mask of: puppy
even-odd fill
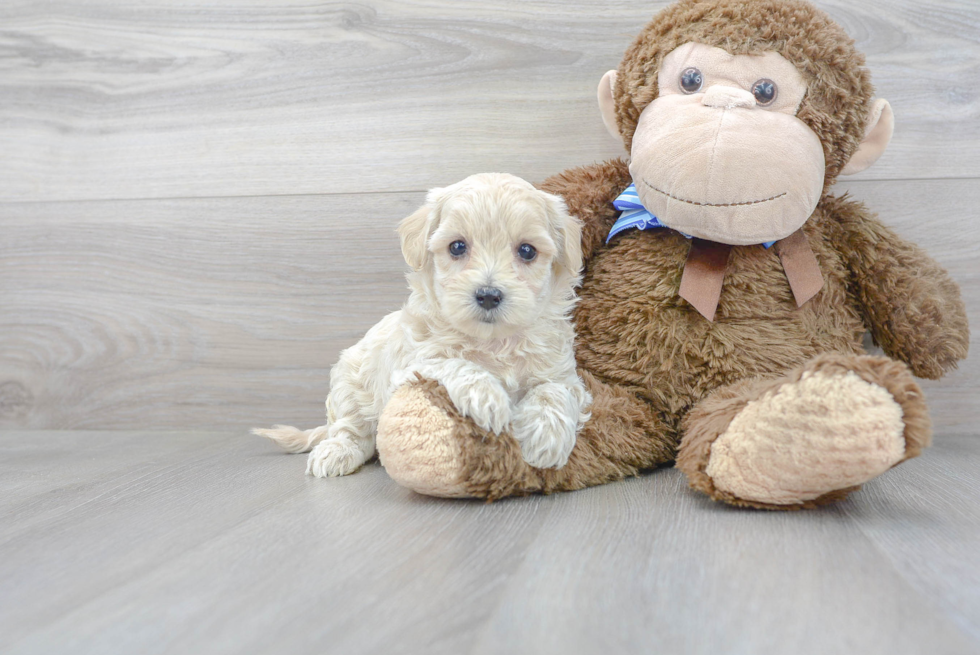
[[[413,271],[407,275],[411,293],[405,305],[370,329],[359,343],[342,352],[330,375],[330,391],[326,401],[327,425],[304,431],[285,426],[253,430],[294,453],[311,450],[306,473],[321,477],[345,475],[355,471],[374,455],[377,420],[394,391],[417,373],[441,383],[460,412],[488,431],[499,433],[509,428],[529,465],[541,468],[563,467],[574,446],[577,432],[587,419],[591,398],[575,370],[571,316],[582,264],[580,222],[569,214],[561,198],[540,191],[520,178],[504,174],[480,174],[429,193],[425,205],[398,224],[403,256]]]

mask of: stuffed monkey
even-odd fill
[[[875,100],[865,62],[843,30],[820,11],[800,0],[681,0],[656,15],[599,85],[599,102],[605,125],[623,142],[630,157],[566,171],[540,184],[542,189],[563,196],[572,212],[583,220],[584,279],[575,315],[577,361],[595,403],[568,463],[562,469],[535,469],[524,463],[518,443],[507,434],[488,434],[459,415],[438,383],[424,379],[399,389],[380,419],[377,450],[394,480],[421,493],[494,499],[510,495],[569,490],[605,483],[674,462],[694,489],[731,504],[770,509],[797,509],[834,501],[919,452],[930,443],[930,425],[923,395],[912,376],[936,379],[966,356],[970,334],[958,287],[927,253],[896,235],[861,204],[829,193],[838,175],[858,172],[874,163],[890,140],[894,118],[886,100]],[[861,338],[868,330],[887,356],[864,355]]]

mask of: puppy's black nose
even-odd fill
[[[485,310],[491,310],[497,307],[502,300],[503,296],[502,292],[498,289],[494,288],[485,287],[478,290],[475,295],[475,298],[478,305]]]

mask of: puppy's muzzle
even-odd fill
[[[475,294],[476,303],[483,309],[489,311],[496,309],[503,300],[503,294],[498,288],[484,287],[477,290]]]

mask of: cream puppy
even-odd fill
[[[285,426],[253,430],[295,453],[311,450],[306,473],[321,477],[345,475],[355,471],[374,454],[377,420],[394,391],[417,374],[441,382],[458,410],[484,429],[498,433],[510,429],[528,463],[539,468],[563,467],[574,446],[577,432],[587,419],[591,398],[576,372],[570,314],[582,266],[580,221],[569,215],[561,198],[540,191],[520,178],[504,174],[480,174],[429,193],[425,205],[398,225],[403,255],[413,271],[407,275],[411,292],[406,304],[370,329],[359,343],[342,352],[330,375],[330,392],[326,401],[327,425],[304,431]]]

